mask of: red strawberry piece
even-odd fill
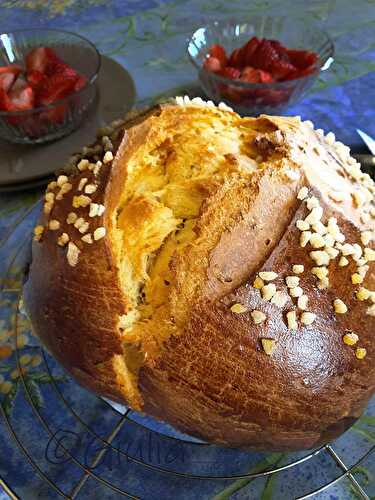
[[[0,74],[9,73],[14,74],[16,78],[21,71],[22,71],[22,67],[20,65],[16,64],[11,64],[7,66],[0,67]]]
[[[28,73],[32,71],[38,71],[42,73],[46,72],[47,66],[56,63],[60,60],[56,53],[52,48],[46,47],[39,47],[30,51],[27,55],[25,59],[26,63],[26,68]]]
[[[286,77],[287,75],[295,70],[295,67],[284,57],[280,57],[276,49],[272,44],[270,40],[262,40],[255,52],[253,56],[253,66],[256,68],[268,71],[272,75],[275,80],[280,80]]]
[[[318,54],[314,52],[310,51],[305,51],[305,60],[308,61],[309,65],[309,66],[314,65],[318,62],[319,58]]]
[[[0,89],[0,108],[3,110],[12,112],[17,111],[23,111],[32,109],[34,104],[34,95],[31,87],[26,85],[27,86],[20,86],[15,90],[13,90],[14,86],[13,86],[12,90],[8,96],[3,89]],[[25,117],[23,116],[10,116],[6,118],[10,124],[15,126],[24,123]]]
[[[239,68],[241,69],[243,66],[243,61],[244,53],[242,49],[238,48],[233,50],[231,54],[228,62],[228,66]]]
[[[296,69],[294,65],[286,61],[279,59],[280,60],[274,62],[270,70],[270,71],[273,76],[275,80],[283,80],[288,77],[288,75],[293,73],[297,70]]]
[[[7,93],[4,88],[0,87],[0,110],[11,112],[28,110],[33,108],[34,102],[34,97],[33,90],[27,84],[23,77],[19,76],[8,94]],[[25,120],[23,116],[8,116],[7,121],[12,125],[17,125]],[[0,76],[6,76],[4,74]]]
[[[269,72],[262,70],[258,70],[259,74],[259,78],[261,83],[271,83],[275,81],[273,77]]]
[[[245,65],[251,66],[252,64],[252,59],[255,52],[261,42],[257,37],[252,37],[243,47],[241,50],[243,51],[243,61]]]
[[[219,44],[215,44],[210,47],[209,51],[209,55],[219,60],[222,67],[226,67],[228,60],[225,49]]]
[[[287,52],[290,60],[295,67],[299,69],[304,69],[317,63],[318,59],[318,55],[314,52],[310,51],[293,49],[288,49]]]
[[[13,94],[12,91],[9,96],[12,102],[14,109],[18,111],[32,109],[34,105],[34,94],[32,88],[29,86],[26,87]]]
[[[15,81],[12,87],[12,92],[17,92],[21,90],[22,90],[28,86],[28,84],[26,80],[23,75],[19,75]]]
[[[78,75],[76,71],[67,64],[64,62],[60,60],[56,61],[54,61],[48,64],[47,67],[46,73],[49,77],[50,76],[57,74],[64,74],[70,77],[71,76],[78,77]]]
[[[244,68],[241,74],[240,81],[247,83],[252,83],[256,84],[263,83],[269,83],[273,82],[272,75],[265,71],[254,68],[250,66]],[[258,100],[269,92],[269,88],[252,88],[246,89],[241,89],[242,104],[249,105],[254,102]]]
[[[272,83],[274,80],[271,74],[266,71],[262,70],[256,69],[250,66],[246,66],[248,67],[245,67],[241,74],[241,81],[243,81],[249,83]]]
[[[260,78],[258,70],[250,66],[246,66],[243,70],[241,74],[240,80],[247,83],[260,83]]]
[[[30,109],[32,109],[34,105],[34,93],[32,89],[23,78],[18,77],[18,78],[11,89],[9,93],[9,98],[11,102],[12,107],[12,111],[20,111]]]
[[[1,88],[6,92],[8,92],[13,84],[16,78],[15,74],[11,73],[0,73],[0,88]]]
[[[78,75],[78,77],[75,84],[74,89],[75,93],[76,92],[80,90],[85,86],[87,82],[87,78],[86,77],[82,75]]]
[[[203,66],[206,70],[213,72],[217,72],[221,70],[222,68],[221,64],[219,59],[218,59],[214,57],[210,56],[204,61]]]
[[[0,87],[0,110],[3,111],[11,111],[12,109],[12,104],[10,100],[8,95],[4,89]]]
[[[263,104],[266,104],[272,106],[277,106],[279,105],[287,102],[292,91],[292,89],[283,89],[277,90],[273,89],[275,90],[270,90],[268,94],[263,99]]]
[[[285,68],[288,66],[285,66],[291,64],[294,66],[289,57],[286,47],[285,47],[280,43],[276,41],[272,41],[274,42],[274,47],[276,50],[279,56],[279,60],[281,61],[281,65]]]
[[[285,80],[291,80],[304,77],[309,75],[312,74],[317,71],[316,65],[315,64],[303,69],[296,69],[291,73],[289,73],[287,77],[283,79]]]
[[[317,71],[317,69],[316,64],[312,64],[304,69],[299,71],[299,77],[303,77],[313,73]]]
[[[276,51],[280,59],[284,61],[291,62],[289,58],[288,51],[289,50],[278,41],[276,40],[268,40]]]
[[[294,66],[289,62],[288,58],[284,56],[280,57],[276,49],[272,45],[269,40],[263,40],[262,44],[258,48],[253,58],[254,62],[254,67],[261,69],[266,70],[273,76],[274,80],[278,80],[283,78],[287,76],[290,72],[294,71]]]
[[[45,81],[39,90],[37,96],[37,105],[48,105],[71,94],[77,81],[77,77],[67,76],[62,73],[61,74],[57,74],[50,77]]]
[[[266,70],[272,73],[272,68],[275,63],[279,61],[279,57],[277,51],[272,45],[269,40],[263,39],[255,51],[252,57],[252,66],[255,68]]]
[[[27,73],[27,80],[32,87],[34,88],[38,88],[43,82],[46,78],[45,74],[37,70],[34,70]]]
[[[241,71],[237,68],[236,68],[228,66],[218,72],[219,75],[232,80],[238,79],[241,75]]]

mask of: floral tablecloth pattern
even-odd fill
[[[355,129],[360,128],[375,137],[375,3],[371,0],[287,1],[275,0],[190,0],[165,1],[149,0],[47,0],[4,0],[0,5],[2,31],[26,27],[56,27],[78,32],[92,40],[102,53],[115,59],[131,73],[135,81],[139,105],[181,93],[199,94],[195,73],[186,56],[186,38],[200,25],[210,20],[226,18],[241,19],[262,13],[290,16],[323,26],[335,41],[335,61],[328,72],[323,73],[310,94],[303,102],[288,110],[288,114],[299,114],[327,131],[332,130],[341,141],[360,151],[363,147]],[[43,422],[36,422],[25,394],[31,395],[32,400],[47,422],[53,420],[58,431],[64,410],[55,403],[50,393],[51,383],[85,414],[85,419],[103,437],[122,415],[106,411],[106,404],[78,387],[40,347],[38,341],[32,336],[27,319],[22,312],[16,313],[24,266],[28,258],[30,234],[38,213],[35,203],[42,194],[41,188],[14,194],[0,194],[0,282],[2,287],[0,317],[0,398],[5,414],[40,462],[46,449]],[[242,479],[235,481],[192,481],[161,476],[148,477],[132,463],[127,465],[124,476],[128,491],[141,498],[263,498],[294,498],[302,491],[305,483],[310,481],[312,490],[340,472],[332,457],[320,453],[308,463],[290,469],[282,477],[278,474],[255,480]],[[23,498],[57,498],[58,494],[37,476],[10,437],[10,430],[0,418],[0,476]],[[184,458],[183,468],[212,474],[234,462],[233,470],[258,472],[270,466],[281,466],[296,458],[280,454],[252,455],[215,449],[206,463],[197,451]],[[335,450],[345,457],[349,465],[355,462],[357,449],[370,450],[375,440],[375,408],[370,409],[358,424],[335,443]],[[43,467],[57,484],[64,484],[65,490],[70,492],[81,476],[70,462],[47,460]],[[117,498],[119,493],[100,483],[90,475],[85,479],[80,495],[84,498]],[[357,467],[355,477],[370,496],[375,494],[374,474],[375,470],[373,456]],[[346,478],[314,497],[344,499],[355,498],[352,483]],[[106,467],[107,481],[116,485],[116,471]],[[69,424],[71,433],[81,434],[74,419]],[[159,429],[151,420],[144,419],[148,427]],[[134,422],[143,418],[133,414]]]

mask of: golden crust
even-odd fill
[[[310,247],[302,247],[296,223],[312,211],[298,195],[305,185],[322,211],[324,224],[333,216],[349,244],[359,243],[364,254],[361,231],[374,231],[373,183],[359,176],[343,146],[333,144],[297,119],[276,117],[240,118],[235,113],[210,107],[185,105],[157,107],[114,131],[113,148],[114,159],[94,173],[94,169],[75,172],[68,180],[73,186],[40,222],[44,227],[51,218],[60,222],[59,231],[45,230],[33,246],[33,259],[25,289],[25,300],[34,329],[51,352],[87,388],[160,418],[184,431],[213,442],[231,446],[284,450],[309,448],[328,441],[347,429],[358,417],[375,389],[375,354],[371,335],[375,328],[374,316],[367,313],[372,302],[357,300],[355,291],[361,286],[372,291],[375,287],[374,263],[350,259],[349,266],[339,267],[339,255],[329,260],[329,286],[319,289]],[[301,324],[301,313],[285,282],[295,264],[304,266],[299,285],[308,299],[308,310],[317,315],[313,324]],[[262,299],[262,291],[252,286],[258,271],[273,271],[279,276],[271,283],[288,296],[283,306]],[[89,207],[72,208],[73,199],[83,178],[98,186],[90,201],[105,207],[104,215],[89,218]],[[93,244],[82,242],[79,229],[65,221],[72,210],[89,225],[88,232],[93,235]],[[80,251],[75,267],[67,262],[67,248],[57,245],[56,238],[65,232]],[[358,346],[350,347],[341,340],[347,329],[359,334]],[[349,277],[362,267],[369,266],[361,285],[353,285]],[[332,304],[339,297],[348,308],[348,314],[336,314]],[[297,311],[297,331],[288,328],[287,312]],[[266,320],[258,324],[253,323],[251,311],[263,311]],[[266,355],[261,339],[274,339],[272,354]],[[243,305],[247,311],[237,315],[229,309],[235,302]],[[364,347],[368,355],[362,360],[356,359],[355,348]],[[96,229],[105,228],[106,236],[95,241]]]

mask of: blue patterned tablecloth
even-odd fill
[[[30,235],[39,208],[31,208],[43,191],[35,189],[14,194],[0,194],[0,282],[2,286],[0,317],[0,398],[5,418],[0,418],[0,477],[21,499],[49,499],[58,497],[57,488],[67,496],[94,499],[120,498],[122,489],[136,497],[156,500],[209,498],[264,499],[296,498],[321,489],[313,498],[345,500],[358,497],[360,491],[375,499],[374,455],[368,457],[355,468],[352,477],[337,481],[327,489],[322,488],[342,474],[337,455],[350,467],[374,446],[375,405],[366,412],[366,416],[327,450],[321,451],[308,460],[302,460],[306,454],[252,454],[174,440],[162,436],[180,436],[174,430],[134,413],[124,415],[76,385],[41,348],[31,333],[27,319],[16,311],[23,269],[28,258]],[[213,19],[238,18],[264,13],[308,19],[324,27],[335,41],[336,51],[334,64],[319,80],[305,100],[288,110],[288,114],[298,114],[327,131],[332,130],[340,140],[359,152],[365,150],[355,130],[359,127],[375,137],[375,3],[371,0],[313,0],[309,2],[288,0],[190,0],[165,1],[149,0],[3,0],[0,4],[0,26],[2,31],[25,27],[54,27],[79,32],[94,42],[102,53],[114,58],[130,72],[136,84],[138,105],[163,97],[197,90],[195,71],[188,62],[185,50],[186,37],[199,25]],[[301,462],[279,473],[264,477],[234,480],[192,479],[183,475],[226,476],[259,472],[270,467],[282,467],[296,460]],[[101,448],[104,454],[94,465],[92,459]],[[22,449],[23,446],[34,462],[32,467]],[[160,473],[160,467],[181,475]],[[102,440],[113,443],[111,450]],[[22,364],[23,374],[16,368]]]

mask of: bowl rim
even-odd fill
[[[251,89],[284,89],[292,86],[294,82],[306,80],[318,75],[328,60],[335,55],[334,43],[332,39],[325,30],[323,30],[312,22],[308,27],[313,29],[321,34],[325,39],[322,43],[322,48],[327,45],[328,53],[324,59],[319,61],[314,72],[294,79],[270,83],[266,82],[262,83],[249,83],[230,79],[208,70],[198,63],[191,54],[189,49],[192,43],[198,49],[199,49],[194,42],[194,37],[199,30],[215,27],[236,26],[234,25],[250,23],[253,18],[272,18],[272,20],[285,20],[289,18],[285,16],[255,15],[241,20],[237,19],[227,20],[218,20],[210,22],[198,27],[186,40],[186,50],[191,63],[200,73],[201,71],[220,82],[240,88]],[[295,19],[296,23],[301,23],[301,19]]]
[[[101,68],[101,55],[95,44],[85,37],[72,31],[50,28],[25,28],[23,29],[18,29],[7,31],[0,30],[0,37],[3,35],[10,35],[18,33],[37,32],[45,33],[46,32],[60,33],[75,37],[83,41],[92,48],[96,58],[96,66],[91,77],[87,79],[87,81],[81,89],[72,93],[71,94],[48,105],[40,106],[26,110],[12,111],[4,111],[0,110],[0,117],[26,116],[29,115],[56,108],[55,107],[65,103],[70,99],[84,92],[96,82]]]

